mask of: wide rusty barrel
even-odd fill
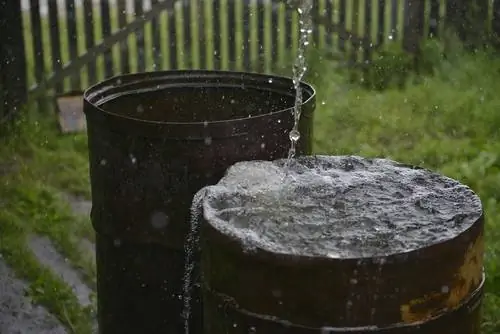
[[[202,198],[197,205],[201,228],[202,267],[205,334],[272,334],[345,333],[402,334],[478,334],[480,330],[480,309],[484,279],[483,268],[483,214],[481,202],[471,189],[454,180],[427,170],[383,159],[369,159],[353,156],[298,157],[292,161],[286,173],[285,161],[265,162],[252,161],[234,164],[218,184],[201,190],[196,198]]]
[[[88,89],[84,96],[84,109],[87,121],[92,197],[92,223],[96,232],[98,321],[100,334],[149,333],[184,334],[182,290],[184,267],[184,241],[188,230],[192,196],[203,186],[216,183],[223,175],[227,167],[239,161],[257,159],[270,160],[285,157],[290,146],[287,134],[293,124],[292,110],[295,96],[293,82],[290,78],[235,72],[201,71],[167,71],[119,76],[100,83]],[[311,86],[304,83],[303,113],[300,124],[301,138],[298,151],[303,154],[311,151],[312,129],[312,114],[315,107],[315,92]],[[201,333],[201,309],[199,297],[195,288],[191,315],[191,334]]]

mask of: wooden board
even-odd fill
[[[63,133],[74,133],[86,131],[86,123],[85,116],[83,112],[83,95],[69,95],[67,96],[61,96],[57,98],[58,117],[60,126]]]

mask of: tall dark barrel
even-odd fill
[[[168,334],[184,333],[182,290],[184,267],[184,242],[189,226],[190,207],[193,195],[204,186],[216,183],[223,175],[227,167],[238,161],[257,159],[270,160],[285,157],[289,147],[288,132],[293,124],[292,113],[295,91],[290,78],[235,72],[201,71],[167,71],[119,76],[93,86],[84,93],[84,108],[87,120],[92,196],[92,223],[96,232],[98,311],[99,332],[103,334],[149,333]],[[304,101],[300,129],[299,154],[310,153],[312,137],[312,116],[315,105],[315,93],[312,87],[304,83]],[[193,297],[191,334],[201,333],[201,309],[198,292]]]
[[[205,334],[307,334],[311,333],[402,334],[480,334],[480,309],[484,279],[483,268],[483,213],[480,199],[467,187],[454,180],[429,171],[383,159],[366,159],[359,157],[318,157],[300,157],[291,164],[286,181],[283,161],[269,162],[243,162],[232,166],[217,186],[203,189],[199,194],[204,196],[200,208],[204,312]]]

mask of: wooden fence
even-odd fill
[[[168,69],[203,68],[271,72],[290,65],[297,46],[298,36],[298,17],[292,1],[276,0],[11,0],[0,2],[0,119],[16,111],[28,97],[52,96],[72,91],[79,91],[103,79],[122,73]],[[421,37],[438,36],[443,30],[443,22],[449,22],[463,35],[467,35],[470,27],[467,19],[472,3],[490,25],[486,29],[500,32],[500,0],[314,0],[314,22],[313,38],[315,46],[340,55],[347,54],[350,61],[365,63],[369,61],[372,49],[399,42],[408,52],[416,51]]]

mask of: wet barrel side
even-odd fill
[[[451,238],[405,253],[363,258],[347,258],[309,257],[292,254],[275,253],[258,248],[248,250],[247,241],[230,234],[214,221],[204,221],[201,228],[204,317],[205,334],[226,333],[230,334],[257,333],[261,334],[353,333],[476,334],[480,333],[481,304],[484,281],[483,265],[484,241],[484,218],[481,214],[466,230]]]
[[[96,233],[97,263],[98,313],[100,333],[184,333],[182,292],[184,268],[184,240],[189,227],[189,216],[192,197],[203,186],[216,183],[229,165],[242,160],[262,159],[269,160],[286,156],[289,145],[286,133],[293,124],[290,110],[284,110],[293,99],[293,83],[287,78],[272,77],[276,85],[265,86],[270,77],[250,74],[196,71],[173,71],[150,74],[123,76],[89,89],[85,102],[89,145],[90,171],[93,203],[92,222]],[[308,97],[301,122],[302,138],[299,148],[300,153],[310,153],[314,104],[314,90],[306,85]],[[252,107],[244,118],[230,119],[235,110],[228,109],[233,103],[210,105],[230,95],[236,97],[238,106],[244,105]],[[201,306],[196,290],[193,297],[191,334],[202,333]],[[265,102],[274,99],[270,105]]]

